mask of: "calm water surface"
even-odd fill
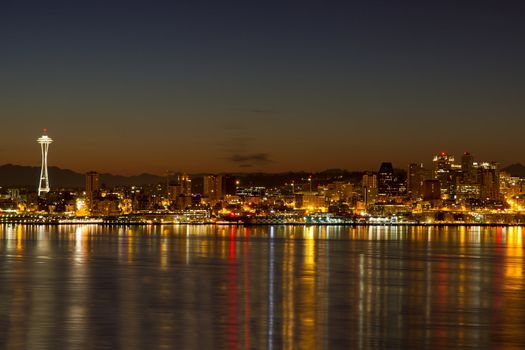
[[[522,228],[412,227],[241,227],[185,226],[164,227],[38,226],[0,225],[0,349],[262,349],[473,348],[525,348],[525,309],[523,235]]]

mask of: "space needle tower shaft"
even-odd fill
[[[43,193],[48,193],[50,190],[49,183],[48,168],[47,164],[49,145],[54,141],[47,136],[47,129],[44,129],[44,134],[39,138],[37,140],[41,147],[41,153],[42,159],[40,177],[38,191],[38,197]]]

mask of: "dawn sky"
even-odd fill
[[[45,126],[55,141],[50,148],[49,164],[78,171],[94,170],[124,174],[148,172],[160,174],[167,170],[190,172],[320,170],[336,168],[377,170],[381,161],[391,161],[399,169],[414,161],[429,162],[434,154],[442,149],[458,156],[467,149],[479,160],[496,160],[505,165],[524,161],[525,101],[525,6],[518,1],[339,1],[4,1],[0,3],[0,133],[0,163],[39,165],[40,157],[36,140]]]

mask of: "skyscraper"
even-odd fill
[[[203,195],[211,199],[219,199],[223,196],[222,189],[222,176],[218,175],[205,175],[203,179]]]
[[[167,196],[170,200],[176,200],[180,196],[191,196],[192,191],[191,184],[191,180],[188,174],[178,174],[176,180],[170,182],[168,177],[167,182],[168,191]]]
[[[393,168],[392,163],[388,162],[383,162],[380,167],[378,174],[378,195],[390,196],[398,194],[398,187],[395,181],[394,176],[394,172]]]
[[[412,198],[417,198],[421,196],[423,187],[423,182],[426,178],[426,171],[422,163],[410,163],[408,170],[407,183],[407,187],[408,195]]]
[[[178,177],[178,181],[180,185],[182,190],[182,194],[186,196],[191,196],[192,191],[191,184],[191,180],[188,174],[180,174]]]
[[[94,199],[100,189],[99,173],[92,171],[85,174],[85,187],[87,203],[87,207],[91,212],[94,208],[95,203]]]
[[[362,178],[362,186],[371,189],[377,189],[377,176],[376,174],[371,172],[368,172],[364,174]]]
[[[54,141],[47,136],[47,129],[44,129],[44,134],[39,138],[37,140],[41,147],[41,155],[42,157],[41,168],[38,191],[38,197],[43,193],[48,193],[50,190],[49,182],[48,169],[47,165],[49,145]]]
[[[463,184],[473,184],[477,182],[477,170],[474,164],[474,159],[472,155],[468,152],[464,152],[461,159],[462,181]]]
[[[480,199],[485,200],[501,200],[500,190],[499,171],[498,164],[494,162],[488,163],[487,162],[480,164],[479,173]]]
[[[434,172],[433,177],[440,182],[440,186],[441,192],[443,199],[454,199],[456,195],[456,184],[459,166],[455,166],[454,161],[454,156],[450,155],[449,156],[446,152],[442,152],[435,156],[433,160],[434,166]]]
[[[423,181],[422,192],[423,200],[428,201],[432,201],[439,200],[441,196],[440,182],[438,181],[440,180],[425,180]]]
[[[100,190],[100,184],[99,175],[97,172],[91,171],[85,174],[85,189],[87,194],[91,193],[91,194]]]
[[[230,175],[226,174],[228,175],[223,175],[221,181],[222,194],[225,195],[235,195],[237,186],[236,184],[237,180],[234,176]]]
[[[378,190],[377,179],[377,175],[374,173],[368,172],[363,175],[362,179],[362,183],[363,195],[365,205],[372,204],[375,200],[377,196]]]
[[[479,198],[480,190],[479,181],[479,168],[478,164],[474,162],[474,157],[468,152],[464,152],[461,158],[461,171],[460,182],[457,187],[457,197],[459,200],[466,201]]]

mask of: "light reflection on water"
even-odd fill
[[[17,349],[58,348],[117,348],[134,349],[153,348],[301,349],[364,348],[516,348],[525,347],[525,299],[523,275],[523,231],[517,227],[404,227],[270,226],[248,227],[188,226],[159,227],[47,226],[0,225],[0,348]]]

